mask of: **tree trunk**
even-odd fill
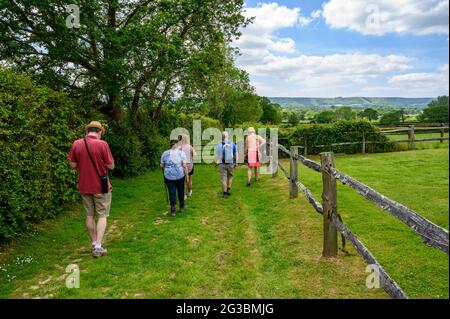
[[[122,108],[118,105],[116,104],[117,98],[118,97],[113,96],[108,98],[108,102],[100,109],[100,111],[108,116],[111,120],[116,121],[121,121],[123,118],[123,112]]]

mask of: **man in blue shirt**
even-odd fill
[[[231,189],[233,177],[233,171],[237,163],[237,148],[234,143],[229,141],[229,135],[226,131],[222,133],[222,142],[217,145],[215,151],[215,158],[216,164],[219,164],[221,182],[223,190],[223,194],[224,198],[230,197],[231,193]]]
[[[171,214],[174,218],[176,215],[176,206],[177,192],[178,194],[178,199],[180,207],[180,212],[184,212],[186,208],[184,201],[184,190],[185,178],[188,173],[186,162],[186,155],[180,148],[177,140],[170,140],[170,149],[164,152],[161,157],[160,166],[164,171],[164,179],[169,191],[169,198],[171,209]]]

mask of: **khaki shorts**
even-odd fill
[[[220,164],[220,175],[221,181],[226,181],[228,178],[233,177],[234,164]]]
[[[95,214],[99,217],[108,217],[109,215],[111,204],[112,195],[111,191],[104,194],[81,194],[82,202],[85,209],[87,213],[87,216],[94,216]]]

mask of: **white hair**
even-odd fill
[[[223,141],[227,141],[229,138],[229,133],[227,131],[223,131],[222,134],[222,139]]]

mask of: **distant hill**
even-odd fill
[[[274,103],[280,104],[283,108],[288,108],[302,105],[308,107],[319,107],[328,108],[332,106],[344,106],[359,107],[363,108],[372,107],[390,106],[397,107],[415,107],[424,108],[434,98],[409,98],[387,97],[347,97],[325,98],[315,98],[293,97],[270,97],[269,99]]]

